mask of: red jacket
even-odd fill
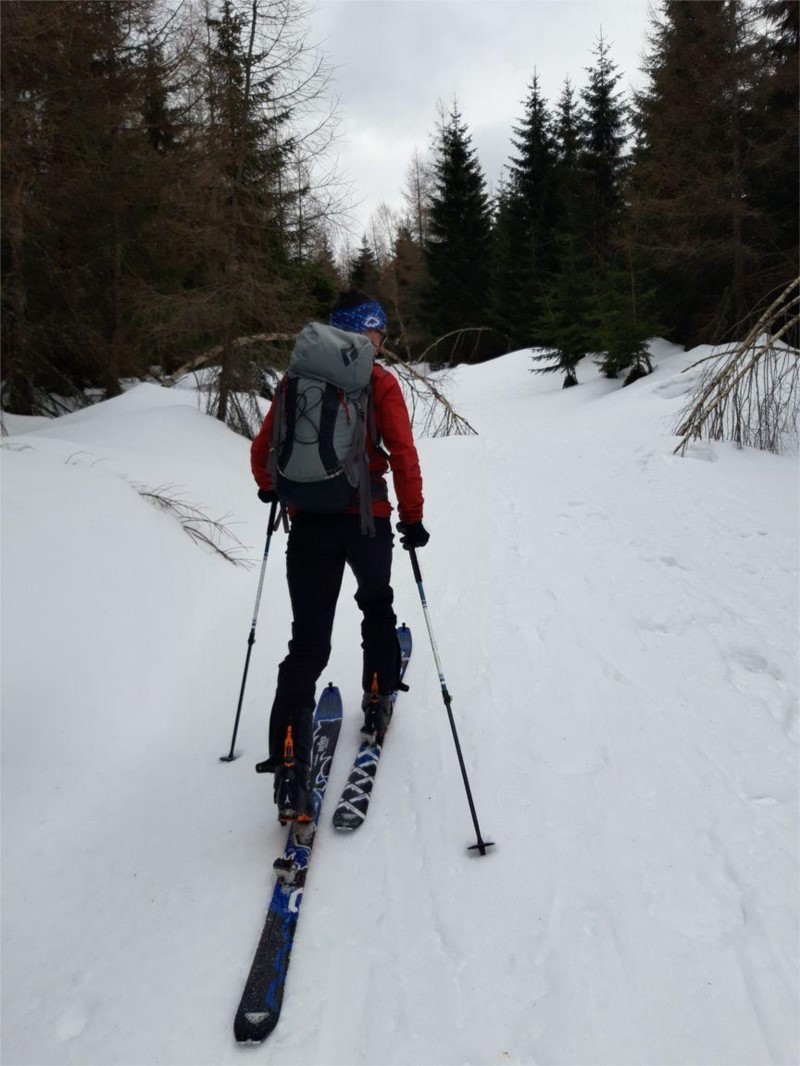
[[[379,447],[368,437],[367,449],[371,479],[378,479],[385,485],[385,474],[391,467],[400,520],[407,523],[422,521],[424,502],[419,462],[405,401],[398,381],[389,371],[376,364],[372,373],[372,386],[376,428],[383,447]],[[274,399],[262,427],[251,448],[251,468],[258,487],[269,491],[273,488],[267,469],[267,461],[272,440],[272,429],[274,410]],[[374,499],[373,512],[376,517],[389,517],[393,508],[388,499]],[[358,507],[353,507],[351,513],[358,513]]]

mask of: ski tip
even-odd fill
[[[473,857],[483,856],[489,853],[488,849],[496,846],[493,841],[478,841],[478,843],[470,845],[467,850],[469,855]]]
[[[247,1012],[244,1017],[248,1023],[257,1026],[263,1024],[269,1016],[269,1012]]]
[[[363,820],[351,823],[341,820],[334,819],[332,823],[335,829],[341,832],[353,832],[361,825]]]
[[[275,1011],[248,1011],[238,1013],[234,1025],[234,1035],[237,1043],[254,1045],[261,1044],[272,1031],[277,1023],[278,1017]]]

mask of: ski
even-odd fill
[[[360,745],[347,781],[333,814],[333,826],[341,831],[355,831],[364,821],[367,814],[375,778],[382,751],[382,744],[375,740],[365,739]],[[401,651],[400,681],[402,680],[408,665],[412,649],[411,631],[406,625],[398,626],[397,633]],[[393,707],[398,693],[394,693],[392,700]]]
[[[342,721],[342,702],[339,690],[331,684],[322,692],[315,711],[312,756],[312,779],[314,783],[314,818],[309,824],[291,824],[283,855],[274,862],[274,869],[277,877],[262,933],[234,1022],[235,1039],[241,1043],[261,1043],[277,1025],[281,1009],[288,967],[309,862],[331,764]]]

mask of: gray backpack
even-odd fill
[[[359,498],[362,532],[374,535],[368,456],[366,452],[368,431],[375,435],[371,398],[371,383],[375,349],[368,338],[317,322],[310,322],[298,335],[287,372],[276,391],[272,438],[267,469],[282,503],[303,511],[322,513],[345,513]]]

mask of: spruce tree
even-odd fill
[[[754,118],[749,127],[755,150],[750,154],[748,190],[751,207],[762,221],[757,234],[760,238],[757,271],[752,288],[759,286],[764,294],[783,289],[798,272],[798,204],[800,200],[800,128],[797,117],[800,95],[798,83],[800,68],[800,4],[795,0],[762,0],[763,21],[758,28],[755,46],[757,71],[750,102]]]
[[[626,372],[624,384],[627,385],[653,371],[647,341],[662,330],[655,312],[655,293],[648,270],[638,259],[631,224],[626,223],[616,237],[616,258],[607,265],[602,277],[602,285],[595,297],[595,318],[597,325],[597,347],[601,350],[596,362],[606,377],[614,379]]]
[[[488,318],[489,264],[491,226],[490,208],[483,175],[466,125],[455,104],[450,113],[442,118],[438,127],[434,168],[434,189],[431,201],[427,244],[425,250],[428,273],[428,285],[425,302],[426,323],[431,332],[438,336],[467,327],[486,326]]]
[[[656,269],[659,287],[678,339],[688,344],[734,335],[754,294],[752,282],[763,220],[748,191],[748,178],[758,137],[759,116],[753,109],[750,89],[759,74],[747,8],[733,0],[697,0],[691,3],[666,0],[661,11],[654,16],[644,68],[649,80],[636,98],[641,147],[637,155],[635,179],[642,205],[640,233],[641,249]]]
[[[514,305],[512,294],[516,292],[519,273],[520,246],[519,235],[520,228],[518,200],[512,195],[506,167],[504,168],[494,197],[491,248],[490,298],[489,317],[493,329],[507,338],[509,349],[524,346],[531,338],[523,336],[520,340],[521,331],[518,310]]]
[[[554,206],[556,220],[552,235],[553,267],[549,273],[537,329],[544,350],[533,355],[539,373],[563,372],[565,388],[578,384],[576,368],[582,358],[599,347],[595,320],[596,306],[593,298],[595,271],[589,248],[586,204],[588,199],[586,172],[580,167],[581,129],[581,113],[571,81],[566,79],[556,110],[555,121],[556,172]]]
[[[597,330],[593,346],[600,351],[598,363],[606,377],[614,378],[630,368],[626,383],[652,370],[646,343],[656,327],[652,311],[652,294],[645,279],[647,273],[633,247],[631,219],[627,207],[628,160],[625,155],[629,110],[618,87],[621,76],[611,58],[609,45],[601,34],[595,51],[596,63],[588,70],[589,80],[583,92],[582,135],[580,165],[585,177],[586,201],[589,211],[585,232],[592,265],[592,296]]]
[[[308,290],[311,298],[310,312],[314,318],[325,321],[342,285],[336,265],[334,251],[328,234],[322,231],[303,262],[295,266],[295,275]]]
[[[538,343],[537,328],[542,318],[543,298],[555,261],[553,232],[556,222],[556,149],[551,117],[540,91],[538,75],[534,74],[526,101],[522,120],[513,130],[512,144],[517,153],[511,157],[507,181],[498,198],[497,208],[494,293],[495,317],[498,328],[507,334],[512,348]]]
[[[597,307],[591,283],[592,267],[584,242],[581,237],[565,229],[555,236],[555,250],[559,263],[546,293],[540,326],[541,333],[547,337],[545,349],[534,354],[535,373],[563,372],[564,376],[563,388],[578,385],[576,366],[585,356],[600,346],[596,315]]]
[[[610,47],[601,33],[595,50],[596,62],[588,71],[588,82],[582,94],[580,166],[585,171],[588,194],[588,237],[594,254],[601,263],[610,257],[609,246],[623,209],[622,185],[625,167],[624,153],[628,110],[618,86],[621,76],[610,54]]]
[[[350,264],[348,273],[351,287],[370,294],[376,297],[380,283],[380,269],[376,257],[364,234],[358,253]]]

